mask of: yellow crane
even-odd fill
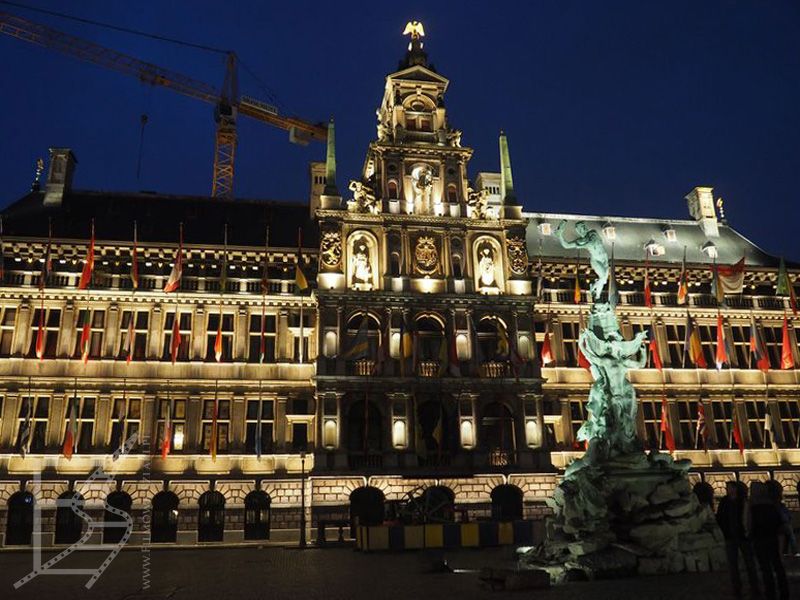
[[[291,142],[305,145],[311,140],[326,141],[328,128],[322,123],[312,123],[298,118],[281,115],[275,106],[248,96],[239,96],[238,89],[236,55],[232,52],[227,54],[224,82],[221,89],[182,74],[113,50],[95,43],[9,13],[0,12],[0,33],[61,52],[72,57],[136,77],[142,82],[167,88],[181,94],[215,105],[214,115],[216,127],[214,167],[211,196],[229,198],[233,195],[234,168],[237,137],[236,124],[238,115],[242,115],[288,131]]]

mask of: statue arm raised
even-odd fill
[[[577,243],[574,241],[567,241],[564,237],[564,230],[566,226],[566,220],[562,220],[555,229],[554,234],[564,248],[569,249],[577,247]]]

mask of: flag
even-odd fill
[[[691,317],[687,314],[686,331],[684,346],[684,357],[688,356],[691,362],[695,367],[705,369],[707,365],[699,333],[696,324],[692,321]]]
[[[784,316],[782,331],[781,362],[781,369],[795,369],[795,363],[792,345],[790,339],[788,325],[788,319],[786,315]]]
[[[222,327],[223,315],[220,309],[219,319],[218,322],[218,326],[214,343],[214,353],[216,362],[220,363],[223,353],[223,344]]]
[[[171,341],[171,358],[173,365],[178,357],[178,353],[181,345],[182,339],[180,331],[180,314],[177,310],[174,314]]]
[[[170,274],[163,291],[166,293],[174,292],[180,288],[182,275],[183,263],[183,227],[181,222],[179,230],[179,247],[176,253],[174,263]]]
[[[369,319],[368,314],[364,311],[363,316],[352,345],[348,351],[341,357],[346,360],[368,359],[369,351],[368,325]]]
[[[35,346],[35,352],[37,359],[42,360],[43,361],[46,341],[45,320],[45,314],[44,303],[42,299],[42,305],[40,309]]]
[[[650,282],[649,277],[649,269],[646,261],[645,267],[644,284],[644,303],[647,308],[652,308],[652,295]]]
[[[414,351],[414,344],[413,333],[406,320],[404,315],[401,324],[401,332],[400,356],[399,356],[401,371],[401,376],[404,376],[407,368],[407,362],[409,358],[412,358]]]
[[[119,413],[116,425],[116,440],[112,439],[112,446],[115,452],[111,460],[116,461],[123,452],[125,447],[124,431],[125,419],[124,411],[120,410]],[[136,435],[138,436],[138,431]]]
[[[721,370],[726,363],[730,368],[733,352],[728,337],[726,334],[721,313],[718,313],[716,338],[715,362],[717,370]]]
[[[309,287],[307,279],[304,273],[302,265],[303,261],[302,254],[302,229],[298,227],[298,249],[295,273],[295,283],[297,291],[300,292],[305,291]]]
[[[135,331],[135,321],[136,313],[133,311],[131,311],[129,321],[127,333],[126,346],[126,363],[130,363],[133,358]]]
[[[510,347],[509,338],[503,325],[499,320],[495,319],[495,324],[497,335],[497,339],[496,354],[499,359],[508,359],[510,355]]]
[[[661,419],[660,428],[663,435],[664,442],[667,449],[670,453],[674,453],[676,446],[668,414],[668,403],[666,397],[662,396],[661,415]]]
[[[743,256],[738,262],[733,265],[718,265],[714,264],[712,267],[712,289],[718,304],[724,304],[724,299],[726,294],[738,294],[742,292],[745,272],[745,259]]]
[[[165,417],[164,430],[164,435],[161,446],[161,458],[166,459],[171,449],[172,427],[171,419],[172,405],[171,400],[167,399],[167,409]]]
[[[218,413],[218,401],[215,396],[213,408],[211,431],[211,438],[209,442],[209,449],[212,461],[215,461],[217,456],[217,445]]]
[[[585,328],[584,317],[581,309],[579,316],[579,336],[578,340],[576,344],[577,348],[577,360],[578,366],[587,370],[591,371],[591,365],[582,350],[579,342],[580,334]]]
[[[660,356],[654,324],[651,321],[651,326],[648,330],[649,349],[651,356],[653,367],[660,371],[663,370],[663,363]]]
[[[608,292],[608,302],[611,307],[614,308],[618,305],[619,299],[619,295],[617,283],[615,275],[614,246],[613,242],[609,269]]]
[[[541,356],[542,366],[546,366],[555,360],[554,359],[551,344],[549,326],[549,319],[546,324],[545,333],[541,351],[540,356]]]
[[[81,358],[85,364],[88,362],[90,349],[91,327],[91,313],[90,309],[86,309],[80,312],[80,317],[79,328],[81,332],[80,336],[79,347]]]
[[[790,280],[783,257],[781,258],[777,280],[776,295],[781,296],[789,296],[790,304],[794,315],[798,315],[797,305],[793,282]]]
[[[71,405],[69,420],[62,449],[62,453],[67,459],[71,459],[76,446],[77,438],[77,407],[78,401],[77,397],[73,397]]]
[[[773,450],[777,450],[777,443],[774,437],[773,427],[773,423],[771,415],[768,408],[765,414],[764,426],[765,434],[765,439],[768,433],[771,445]],[[766,438],[765,440],[765,447],[766,445]]]
[[[78,285],[78,289],[81,290],[87,289],[91,282],[94,267],[95,257],[95,237],[94,220],[92,220],[91,227],[91,236],[86,258],[84,264]]]
[[[580,304],[581,302],[582,296],[579,278],[578,268],[576,264],[576,274],[575,279],[573,299],[575,304]]]
[[[40,277],[39,286],[40,290],[44,290],[48,278],[52,270],[52,227],[49,225],[48,235],[48,239],[44,257]]]
[[[697,419],[696,436],[698,441],[702,439],[704,449],[707,449],[708,430],[706,424],[704,406],[702,401],[698,401],[697,408]]]
[[[734,405],[732,414],[733,432],[733,438],[739,450],[740,454],[744,454],[744,448],[745,448],[741,430],[739,425],[739,421],[736,414]]]
[[[265,307],[265,302],[262,306],[262,310],[260,328],[259,360],[259,363],[263,364],[266,356],[266,345],[265,326],[266,322]]]
[[[686,304],[688,295],[688,278],[686,268],[686,247],[684,247],[684,254],[678,283],[677,302],[680,305]]]
[[[538,300],[542,299],[544,279],[543,276],[543,266],[540,258],[537,265],[537,272],[536,289],[535,296]]]
[[[21,425],[19,448],[20,455],[24,458],[29,450],[32,437],[33,397],[24,398],[26,408],[25,415],[25,419]]]
[[[132,288],[134,290],[138,289],[139,281],[138,258],[137,259],[138,250],[137,246],[138,242],[137,237],[137,224],[135,220],[134,223],[133,245],[131,253],[131,263],[130,276]]]
[[[768,372],[770,368],[770,361],[765,342],[762,334],[760,330],[756,325],[754,317],[751,317],[750,336],[749,344],[751,355],[755,358],[756,366],[763,372]]]

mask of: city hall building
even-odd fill
[[[132,542],[179,543],[296,540],[303,516],[310,538],[320,523],[379,521],[387,508],[412,496],[426,499],[433,519],[542,518],[561,471],[583,448],[576,438],[592,378],[576,346],[580,327],[590,308],[590,270],[586,253],[562,247],[555,229],[565,219],[568,239],[579,221],[598,232],[613,255],[621,329],[628,338],[645,328],[653,332],[648,365],[629,374],[640,398],[639,431],[645,448],[668,449],[662,418],[675,443],[675,456],[693,460],[692,477],[722,493],[726,479],[779,479],[793,503],[800,474],[800,408],[793,298],[779,294],[779,261],[729,227],[710,187],[696,187],[676,203],[687,207],[687,219],[673,220],[524,212],[537,204],[513,185],[510,143],[502,132],[499,139],[499,172],[470,173],[471,150],[448,117],[445,101],[449,81],[429,64],[417,30],[397,71],[388,75],[378,110],[377,137],[368,145],[362,173],[349,184],[337,177],[331,124],[326,162],[311,164],[309,202],[288,203],[78,190],[71,185],[77,162],[70,149],[54,148],[42,183],[3,210],[0,311],[0,545],[30,545],[33,509],[40,510],[44,545],[71,544],[86,526],[69,508],[56,508],[56,500],[75,497],[98,522],[116,518],[103,503],[131,512],[136,520]],[[716,294],[724,273],[740,277],[735,293]],[[719,324],[726,342],[725,361],[717,369]],[[120,528],[102,531],[105,541],[120,540]]]

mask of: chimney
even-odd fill
[[[707,237],[719,237],[718,222],[713,196],[713,188],[709,187],[695,187],[686,197],[690,215],[696,220]]]
[[[49,168],[45,185],[45,192],[43,202],[45,206],[60,206],[65,195],[71,191],[73,174],[77,163],[77,159],[69,148],[49,148],[50,155]]]

